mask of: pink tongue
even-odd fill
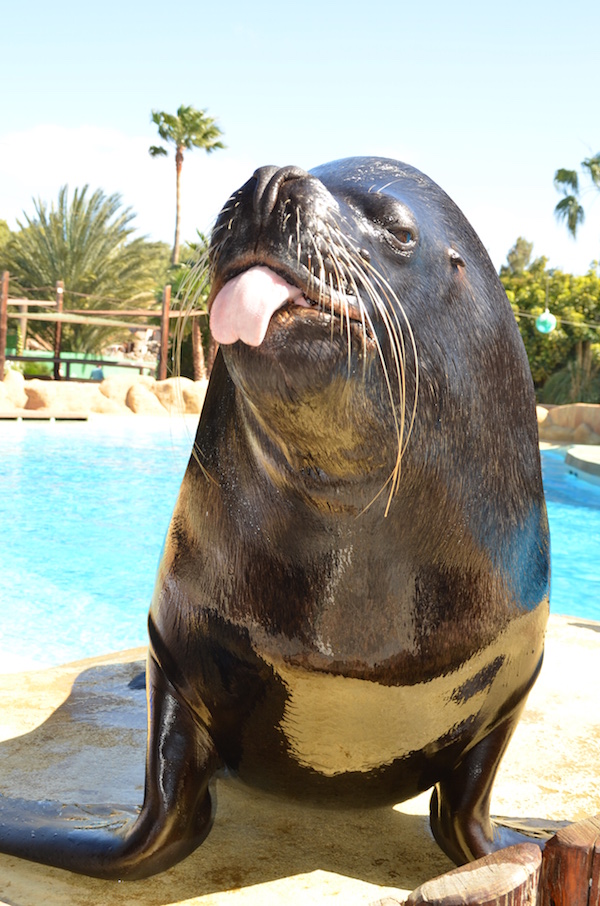
[[[300,289],[289,284],[269,268],[257,265],[233,278],[224,285],[215,298],[210,313],[210,329],[215,340],[220,344],[231,344],[239,340],[251,346],[259,346],[264,339],[272,315],[288,301],[306,305]]]

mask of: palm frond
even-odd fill
[[[555,171],[554,181],[554,185],[557,190],[565,190],[565,187],[572,190],[573,193],[577,194],[578,190],[578,176],[576,171],[562,168]]]
[[[206,110],[199,110],[188,105],[181,105],[174,116],[163,111],[152,110],[151,121],[157,126],[160,139],[183,149],[201,148],[209,152],[225,146],[218,140],[222,133],[214,118],[208,116]],[[151,147],[150,154],[167,152],[154,152]]]
[[[13,235],[2,254],[16,283],[29,298],[47,298],[49,290],[59,279],[65,283],[64,307],[90,308],[106,307],[108,298],[115,309],[126,307],[131,299],[145,294],[149,299],[166,275],[168,247],[161,243],[149,243],[144,238],[132,238],[134,214],[130,208],[123,208],[120,194],[107,196],[99,189],[90,195],[88,186],[75,190],[70,201],[67,185],[59,191],[58,204],[49,206],[41,200],[34,200],[34,216],[25,215],[25,224],[19,223],[20,231]],[[100,351],[108,336],[106,330],[78,325],[71,325],[63,331],[72,350]]]
[[[573,195],[566,195],[556,206],[554,210],[555,215],[558,221],[566,222],[567,228],[575,239],[578,226],[582,225],[585,218],[584,209],[579,203],[578,199]]]
[[[587,169],[594,185],[600,188],[600,152],[591,158],[586,158],[581,165]]]

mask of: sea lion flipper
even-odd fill
[[[435,839],[447,855],[458,865],[480,858],[494,851],[522,842],[542,842],[504,826],[500,826],[491,820],[489,812],[492,788],[499,765],[525,705],[526,695],[519,706],[487,735],[472,747],[442,781],[437,783],[432,794],[430,808],[430,823]]]
[[[144,804],[138,816],[128,819],[124,813],[100,808],[97,815],[76,811],[57,802],[29,802],[0,799],[0,849],[5,853],[99,878],[131,880],[147,877],[164,870],[182,859],[203,842],[212,825],[214,811],[208,785],[217,765],[217,758],[207,730],[192,713],[151,657],[148,664],[149,725]]]

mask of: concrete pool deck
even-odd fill
[[[401,903],[409,890],[453,867],[433,842],[427,825],[428,793],[393,809],[334,812],[274,800],[227,780],[219,783],[216,824],[204,845],[181,864],[148,881],[125,883],[99,881],[0,855],[0,903],[16,906],[130,906],[258,906],[277,906],[284,903],[361,906],[389,897]],[[145,693],[127,686],[143,667],[144,648],[41,671],[0,676],[0,793],[18,797],[75,802],[84,807],[112,803],[128,808],[141,803],[145,737]],[[600,813],[600,688],[597,681],[600,658],[600,623],[553,615],[549,624],[545,664],[500,770],[492,806],[493,814],[543,821],[579,820]]]
[[[600,446],[593,446],[575,445],[567,448],[565,454],[565,462],[570,472],[579,477],[583,478],[596,484],[600,484]]]

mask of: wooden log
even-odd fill
[[[597,841],[594,850],[592,865],[592,869],[589,899],[589,906],[600,906],[600,845]]]
[[[600,906],[600,814],[562,829],[545,844],[540,881],[539,902],[540,906]]]
[[[21,304],[18,308],[20,315],[19,322],[20,328],[19,340],[17,348],[17,352],[21,352],[26,348],[27,334],[27,306]]]
[[[536,844],[524,843],[498,851],[425,883],[411,893],[406,902],[406,906],[418,906],[422,904],[435,904],[439,906],[536,906],[539,877],[542,856],[540,848]]]
[[[146,324],[142,324],[119,320],[121,319],[99,317],[92,314],[87,315],[74,314],[71,312],[57,314],[41,313],[29,313],[27,318],[31,321],[74,324],[121,327],[135,330],[156,329],[156,325]]]
[[[41,307],[56,307],[56,301],[46,300],[36,300],[12,297],[8,301],[9,306]]]

